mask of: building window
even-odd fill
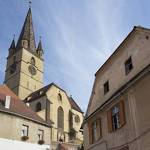
[[[31,59],[31,65],[35,66],[35,60],[33,56]]]
[[[93,122],[89,124],[89,136],[90,144],[92,144],[96,142],[102,137],[101,125],[101,121],[102,120],[98,119]]]
[[[129,72],[133,69],[132,58],[130,56],[130,59],[129,57],[127,61],[126,59],[125,66],[125,71],[126,75],[130,73]]]
[[[39,137],[38,144],[42,145],[43,143],[44,145],[44,130],[38,129],[38,139]]]
[[[41,103],[39,101],[36,105],[36,112],[37,112],[41,111],[42,107],[41,109]]]
[[[75,117],[75,122],[78,123],[80,122],[80,118],[77,114]]]
[[[64,129],[64,112],[61,106],[60,108],[59,106],[57,114],[58,116],[57,115],[58,121],[57,120],[58,128]]]
[[[58,95],[58,100],[62,101],[62,96],[59,92]]]
[[[104,83],[104,94],[106,94],[109,90],[109,81],[108,81]]]
[[[58,131],[57,134],[57,141],[61,142],[65,142],[65,133],[61,132]]]
[[[22,129],[21,134],[23,136],[28,136],[29,130],[29,126],[25,125],[22,125]]]
[[[44,140],[44,130],[38,129],[38,136],[39,140]]]
[[[115,131],[120,128],[125,124],[125,116],[124,103],[125,102],[121,101],[116,105],[114,106],[109,110],[107,116],[108,114],[108,128],[109,132]]]
[[[25,125],[22,125],[21,135],[21,139],[24,141],[26,141],[28,138],[29,130],[29,126]]]
[[[120,114],[120,109],[118,105],[116,107],[115,105],[112,109],[112,113],[111,111],[112,115],[112,122],[113,130],[118,130],[116,129],[120,128],[120,117],[119,112]]]

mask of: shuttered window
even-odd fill
[[[100,139],[102,135],[101,126],[101,120],[100,119],[96,119],[96,120],[90,123],[89,126],[89,142],[90,144],[94,143]]]
[[[111,132],[116,130],[122,127],[125,123],[125,112],[124,105],[124,101],[120,101],[119,103],[114,106],[107,112],[108,124],[108,131]]]

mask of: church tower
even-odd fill
[[[43,62],[44,64],[43,56],[43,52],[42,43],[40,39],[37,49],[36,46],[34,32],[32,19],[32,15],[31,8],[29,8],[23,27],[18,40],[17,44],[15,44],[15,40],[14,38],[9,49],[9,53],[7,59],[7,64],[5,74],[5,79],[4,83],[20,98],[23,99],[29,95],[31,93],[37,90],[42,87],[43,87]]]

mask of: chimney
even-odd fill
[[[6,96],[5,104],[5,108],[9,109],[10,108],[10,104],[11,98],[10,96]]]

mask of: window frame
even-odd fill
[[[38,129],[38,135],[39,141],[42,140],[40,141],[44,141],[44,130],[40,129]],[[40,137],[41,135],[41,139]]]
[[[125,74],[127,75],[132,71],[133,67],[132,57],[130,56],[125,62],[124,64],[125,68]],[[130,67],[131,67],[131,68],[130,69]]]
[[[107,80],[103,85],[104,91],[104,95],[106,95],[109,91],[110,90],[109,85],[109,80]]]
[[[63,129],[64,131],[64,111],[62,107],[60,105],[57,110],[57,128],[59,129]]]
[[[120,120],[120,108],[118,104],[117,104],[111,108],[111,113],[112,121],[112,125],[113,131],[115,131],[121,127]],[[118,111],[116,112],[112,112],[117,110],[114,109],[118,108]],[[113,121],[116,119],[116,122]]]
[[[94,120],[90,123],[89,124],[89,143],[92,144],[96,143],[98,141],[102,138],[102,129],[101,118],[98,118]],[[94,127],[94,125],[96,122],[96,127]],[[95,134],[97,135],[94,135]]]
[[[21,130],[21,133],[22,135],[21,135],[22,137],[25,136],[28,137],[29,134],[29,126],[28,125],[22,124],[22,130]],[[23,129],[26,128],[26,131]],[[25,133],[26,132],[26,134]],[[24,132],[25,131],[25,132]],[[24,132],[24,133],[23,132]]]
[[[38,112],[42,110],[42,106],[41,102],[37,102],[36,105],[36,112]]]
[[[120,100],[120,101],[111,107],[107,112],[107,118],[108,128],[108,132],[114,132],[123,127],[126,123],[126,118],[125,109],[124,100]],[[115,107],[118,106],[120,110],[119,112],[119,116],[120,124],[117,128],[114,128],[113,124],[112,111],[113,108]]]

